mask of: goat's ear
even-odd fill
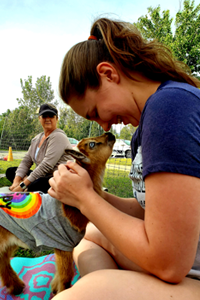
[[[85,163],[89,164],[90,163],[90,159],[87,156],[80,152],[75,150],[69,149],[65,149],[65,153],[72,156],[73,158],[77,160],[81,163]]]

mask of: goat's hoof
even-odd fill
[[[65,288],[63,289],[67,289],[71,287],[71,281],[65,283]]]
[[[57,293],[57,289],[55,288],[53,289],[51,289],[53,295],[56,295]]]
[[[58,293],[58,286],[59,282],[58,281],[57,276],[55,276],[51,283],[51,290],[54,296],[55,295]]]
[[[59,283],[59,284],[55,286],[56,285],[51,285],[51,289],[54,296],[55,295],[61,292],[66,289],[70,288],[71,284],[71,282],[68,282],[64,284],[65,285]]]

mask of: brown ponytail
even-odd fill
[[[96,68],[99,63],[105,61],[113,63],[128,77],[132,79],[131,75],[131,71],[141,72],[145,76],[153,80],[163,82],[170,79],[176,81],[188,83],[196,87],[200,87],[200,81],[191,75],[190,68],[185,64],[174,59],[169,49],[155,40],[151,41],[147,41],[143,39],[139,31],[132,25],[124,22],[114,21],[104,18],[96,20],[91,29],[90,35],[95,36],[98,40],[88,40],[75,45],[69,50],[64,59],[60,76],[59,89],[61,98],[67,103],[69,98],[73,95],[80,96],[84,95],[87,88],[96,89],[100,86],[100,80]]]

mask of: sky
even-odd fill
[[[170,9],[170,16],[174,17],[179,9],[181,0],[169,0],[165,1],[161,0],[0,0],[0,39],[1,43],[0,54],[0,100],[0,114],[4,113],[8,109],[13,110],[19,106],[16,99],[22,97],[20,82],[20,78],[24,81],[29,76],[33,76],[33,86],[38,77],[45,75],[50,78],[56,99],[59,100],[58,89],[58,84],[61,65],[66,52],[75,44],[88,38],[93,20],[101,16],[104,16],[129,22],[137,22],[138,18],[147,13],[147,8],[151,6],[156,8],[159,4],[162,10]],[[199,4],[200,0],[195,0],[195,5]]]

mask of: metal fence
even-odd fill
[[[17,151],[23,150],[27,151],[30,145],[31,140],[27,138],[28,137],[24,134],[17,136],[8,136],[10,137],[3,136],[0,141],[0,149],[5,150],[10,148],[8,147],[12,147],[13,150],[19,150]]]

